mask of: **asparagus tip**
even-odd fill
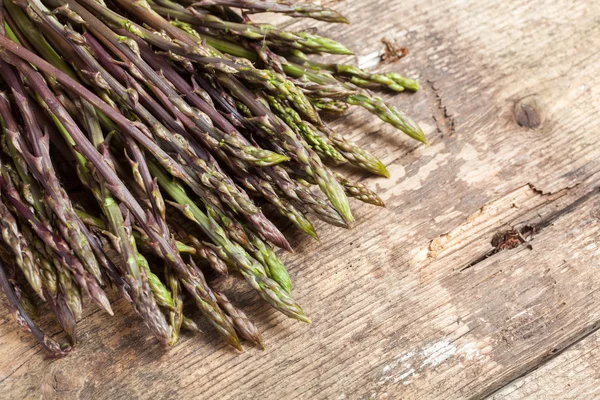
[[[378,175],[385,178],[390,178],[390,174],[386,167],[386,166],[381,163],[378,163],[378,164],[373,172]]]

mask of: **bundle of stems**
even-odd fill
[[[295,1],[88,0],[0,0],[0,242],[0,285],[7,296],[9,309],[22,327],[30,332],[52,356],[65,356],[77,340],[76,323],[81,317],[84,296],[112,315],[108,291],[112,287],[125,297],[156,339],[167,346],[178,343],[181,329],[200,332],[195,322],[183,310],[188,298],[229,345],[241,350],[241,339],[262,347],[262,335],[242,310],[221,293],[214,291],[204,273],[241,276],[270,306],[299,321],[311,322],[292,296],[292,281],[275,248],[293,249],[274,221],[287,220],[311,237],[318,239],[313,218],[348,229],[354,222],[348,198],[383,207],[383,201],[362,183],[354,182],[332,168],[346,163],[376,175],[390,177],[385,165],[371,153],[334,130],[321,117],[326,112],[342,113],[350,107],[359,105],[412,138],[427,143],[416,122],[366,89],[379,87],[395,91],[418,91],[418,83],[395,73],[375,74],[350,65],[318,63],[309,59],[310,53],[351,54],[350,50],[332,39],[306,32],[293,32],[249,20],[248,13],[272,12],[333,22],[349,22],[339,13],[324,7]],[[45,335],[35,322],[36,308],[46,301],[71,343],[61,345]],[[271,220],[265,212],[269,208],[281,216]],[[29,302],[26,292],[38,298]]]

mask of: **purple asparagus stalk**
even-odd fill
[[[309,3],[301,3],[291,0],[275,0],[271,1],[265,0],[201,0],[192,4],[192,6],[200,7],[217,6],[215,5],[225,6],[243,9],[246,14],[267,12],[282,13],[292,17],[309,18],[328,22],[347,23],[349,22],[343,15],[336,11],[323,6]]]
[[[7,306],[17,322],[24,330],[32,334],[38,342],[51,356],[59,358],[64,356],[71,350],[70,346],[61,345],[45,334],[31,319],[26,313],[17,296],[9,280],[3,265],[0,262],[0,284],[8,300]]]

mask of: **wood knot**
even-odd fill
[[[541,125],[542,121],[541,114],[539,109],[539,105],[534,97],[528,97],[521,100],[516,103],[514,112],[516,121],[520,127],[524,127],[530,129],[536,129]]]

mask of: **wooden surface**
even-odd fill
[[[600,332],[596,332],[582,340],[535,371],[520,378],[507,386],[492,396],[491,400],[539,400],[556,398],[567,399],[594,399],[600,397],[600,371],[598,367],[600,362]]]
[[[294,279],[296,297],[314,320],[312,325],[297,324],[275,313],[239,282],[227,281],[220,284],[262,328],[269,349],[249,349],[242,355],[226,348],[205,324],[203,336],[185,337],[180,345],[167,352],[146,335],[137,317],[122,299],[113,306],[118,317],[111,318],[91,308],[79,326],[81,342],[75,353],[59,361],[44,360],[44,354],[3,312],[0,324],[0,391],[2,398],[157,399],[453,399],[588,398],[598,397],[598,329],[600,318],[600,51],[600,3],[596,1],[548,0],[479,1],[345,0],[329,2],[351,18],[353,25],[326,27],[322,23],[294,22],[291,27],[314,26],[352,47],[363,62],[384,48],[380,40],[389,37],[410,48],[410,55],[396,64],[380,67],[418,77],[424,89],[418,93],[385,97],[417,119],[431,140],[431,147],[418,146],[359,110],[335,126],[379,155],[388,166],[393,178],[387,180],[355,175],[379,192],[388,205],[385,210],[355,203],[356,227],[350,232],[320,225],[321,244],[289,231],[298,253],[284,256]]]

